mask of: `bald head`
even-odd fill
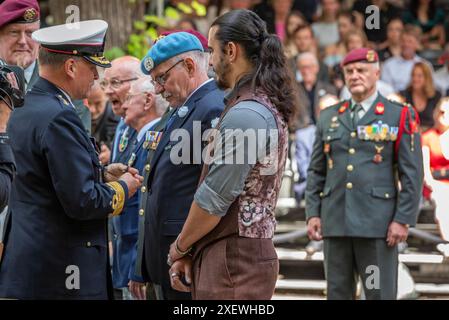
[[[122,107],[123,103],[130,88],[132,82],[143,76],[140,69],[140,60],[131,56],[123,56],[112,61],[112,67],[105,70],[104,77],[102,81],[104,90],[108,98],[111,102],[113,111],[117,116],[123,117],[125,112]]]
[[[106,69],[105,75],[109,72],[117,70],[119,70],[123,72],[133,73],[140,76],[142,75],[140,69],[140,61],[138,58],[131,56],[124,56],[114,59],[111,64],[112,66],[113,67]]]

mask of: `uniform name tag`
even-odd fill
[[[394,126],[390,126],[382,121],[378,121],[377,123],[365,126],[358,126],[357,129],[358,138],[362,140],[385,141],[396,141],[398,133],[399,127]]]

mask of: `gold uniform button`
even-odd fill
[[[348,189],[352,189],[353,188],[353,184],[350,182],[349,181],[346,185],[347,190]]]
[[[320,192],[319,196],[322,198],[324,196],[324,192]]]
[[[139,211],[139,215],[142,216],[144,215],[144,209],[140,209]]]
[[[145,169],[147,172],[150,171],[150,164],[147,164],[145,167]]]
[[[390,197],[389,193],[385,193],[385,198],[389,198]]]
[[[349,172],[353,171],[354,168],[353,165],[348,165],[347,167],[347,171],[351,171]]]
[[[351,132],[350,136],[353,138],[355,138],[357,134],[355,133],[357,132]]]
[[[90,241],[89,241],[86,243],[87,247],[91,247],[91,245],[92,245]]]
[[[144,193],[146,192],[146,187],[144,186],[141,187],[141,192]]]
[[[355,153],[355,149],[354,148],[350,148],[349,150],[349,154],[354,154]]]

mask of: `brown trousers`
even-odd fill
[[[221,239],[206,246],[195,256],[193,268],[193,275],[192,298],[195,300],[209,300],[222,299],[245,300],[270,300],[274,292],[279,269],[279,264],[275,249],[273,244],[272,239],[256,239],[240,237],[236,235],[232,235]]]

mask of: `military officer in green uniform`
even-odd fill
[[[308,234],[312,240],[324,240],[325,269],[328,299],[355,299],[356,277],[360,276],[367,299],[395,299],[397,290],[398,251],[397,244],[407,238],[408,228],[416,223],[423,180],[423,168],[417,115],[412,107],[389,101],[377,92],[376,82],[379,78],[379,65],[377,52],[364,48],[351,51],[342,62],[346,84],[351,92],[351,98],[321,112],[318,123],[306,189],[306,211]]]

